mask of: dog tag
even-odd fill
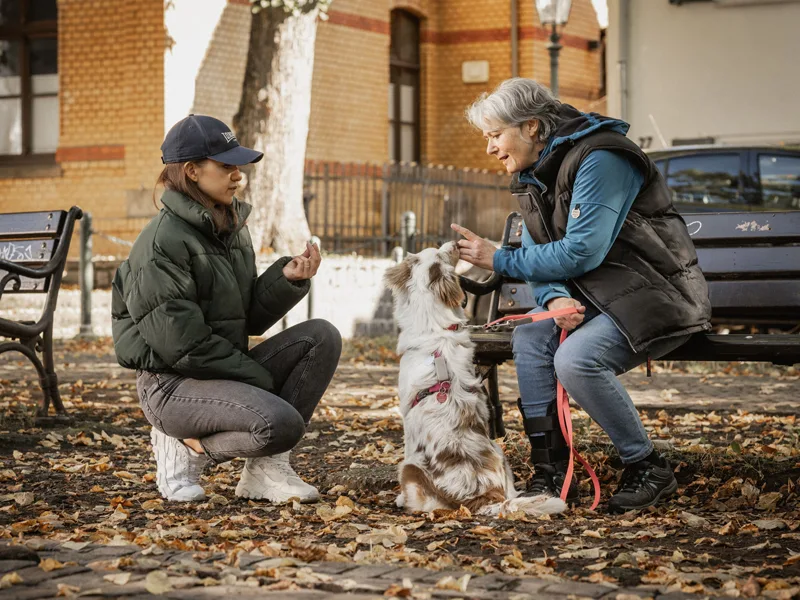
[[[449,375],[445,359],[441,356],[437,356],[434,358],[434,362],[436,374],[439,381],[444,381],[449,380]]]
[[[436,396],[439,403],[444,403],[447,399],[448,394],[451,387],[450,381],[441,381],[439,385],[439,390]]]
[[[576,207],[572,209],[571,214],[572,217],[576,219],[580,216],[581,212],[579,206],[576,206]]]

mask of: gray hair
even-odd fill
[[[516,77],[504,81],[490,94],[484,93],[470,106],[466,110],[466,117],[474,127],[483,130],[489,120],[508,126],[519,126],[531,120],[539,121],[538,137],[540,141],[545,142],[554,131],[559,121],[558,115],[561,103],[546,86],[542,85],[531,79]]]

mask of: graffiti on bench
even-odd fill
[[[32,244],[17,244],[12,242],[0,246],[0,259],[17,262],[22,261],[30,261],[34,260]]]
[[[736,229],[740,231],[769,231],[772,229],[769,224],[760,225],[757,221],[753,220],[754,221],[746,221],[736,226]]]
[[[687,224],[687,228],[690,236],[694,236],[700,231],[702,227],[702,223],[699,221],[693,221],[688,223]]]

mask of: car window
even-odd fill
[[[739,192],[740,157],[738,153],[726,153],[724,154],[703,154],[673,158],[669,159],[667,183],[673,194],[673,202],[679,210],[723,210],[727,208],[738,210],[745,208]]]
[[[800,157],[781,155],[760,154],[758,158],[759,176],[762,204],[759,208],[766,210],[785,210],[800,209]]]
[[[663,176],[666,177],[666,160],[657,160],[659,161],[654,161],[654,163]]]

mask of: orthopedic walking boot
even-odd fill
[[[543,417],[526,418],[521,406],[521,399],[518,399],[518,407],[523,417],[524,428],[531,447],[530,461],[534,468],[534,474],[528,482],[526,490],[521,496],[531,496],[546,495],[559,498],[565,481],[570,451],[560,429],[555,402],[548,406],[547,415]],[[577,481],[573,474],[566,500],[567,504],[574,505],[579,503],[580,497]]]

